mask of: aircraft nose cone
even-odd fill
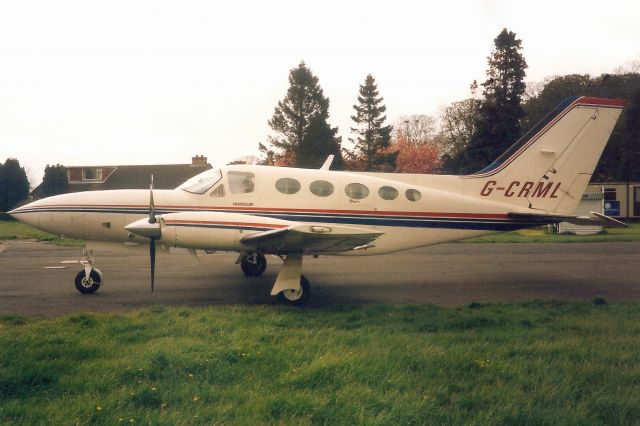
[[[33,209],[33,206],[37,203],[31,203],[26,205],[19,207],[7,212],[7,214],[20,221],[28,224],[37,227],[38,223],[38,217],[37,210]],[[30,215],[26,213],[37,213]]]
[[[149,238],[161,238],[161,230],[159,222],[149,223],[148,219],[142,219],[137,221],[133,222],[125,227],[126,230],[137,235]]]

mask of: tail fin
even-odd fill
[[[567,99],[491,164],[479,172],[464,177],[464,192],[469,195],[479,196],[485,199],[562,214],[573,214],[591,177],[604,148],[618,119],[624,104],[623,100],[586,97]]]

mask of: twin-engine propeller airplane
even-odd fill
[[[266,254],[279,255],[284,261],[271,292],[287,304],[301,304],[309,297],[310,284],[302,274],[302,260],[304,255],[376,255],[499,232],[564,221],[579,222],[618,222],[599,214],[586,218],[573,215],[623,107],[623,101],[588,97],[567,99],[490,165],[475,174],[462,176],[368,173],[329,170],[332,157],[318,170],[245,165],[236,165],[206,171],[172,190],[128,190],[95,191],[65,194],[38,200],[9,212],[16,219],[48,232],[91,241],[150,243],[151,285],[153,291],[156,242],[166,247],[238,252],[241,269],[247,276],[260,276],[266,269]],[[85,269],[76,276],[76,287],[83,293],[95,292],[102,283],[102,273],[85,260]]]

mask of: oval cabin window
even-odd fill
[[[292,178],[282,178],[277,180],[275,185],[277,190],[282,193],[287,194],[294,194],[299,191],[301,187],[300,183],[296,180]]]
[[[398,197],[398,193],[397,189],[394,188],[389,186],[383,186],[378,190],[378,194],[382,199],[387,200],[393,200],[397,198]]]
[[[347,196],[353,199],[362,199],[366,198],[369,194],[369,189],[365,185],[358,183],[349,183],[345,188],[345,192]]]
[[[334,192],[334,188],[333,184],[327,181],[319,180],[311,183],[309,187],[310,191],[315,195],[321,197],[325,197],[330,195]]]
[[[412,189],[410,189],[406,191],[406,197],[409,201],[413,201],[413,202],[417,201],[421,199],[421,194],[418,190]]]

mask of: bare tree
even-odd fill
[[[395,129],[394,139],[397,140],[401,139],[410,144],[423,144],[435,140],[437,120],[432,116],[420,114],[420,115],[401,116],[397,121],[394,127]]]
[[[481,100],[470,98],[460,101],[454,102],[443,109],[440,118],[441,124],[437,139],[441,147],[441,153],[451,156],[455,156],[464,151],[475,130],[475,124],[478,116]]]

